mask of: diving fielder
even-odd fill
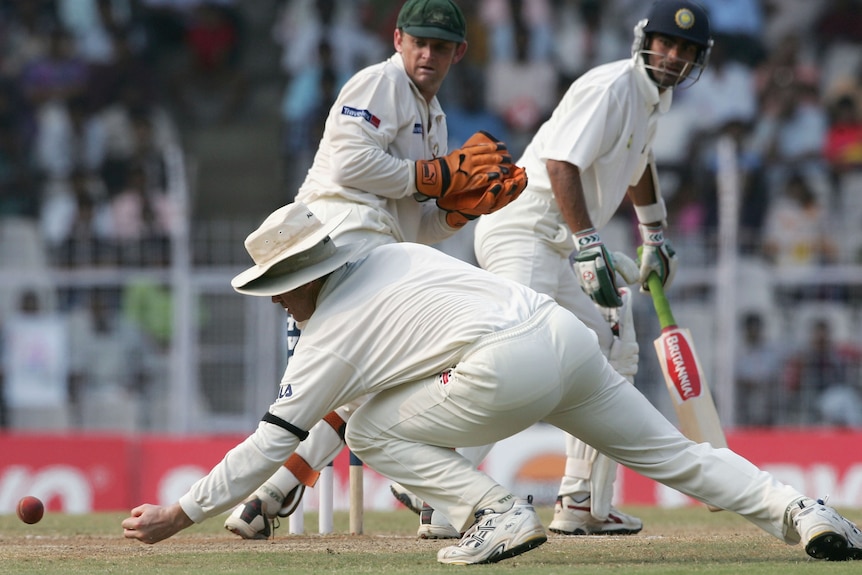
[[[616,340],[602,312],[623,305],[615,274],[615,267],[627,282],[644,286],[651,272],[657,273],[666,288],[674,277],[675,263],[672,250],[664,240],[663,227],[666,213],[651,152],[658,118],[670,108],[674,87],[696,81],[707,63],[712,43],[707,12],[692,0],[658,0],[634,29],[632,58],[595,67],[572,84],[548,120],[539,129],[518,163],[526,168],[530,181],[519,201],[494,214],[481,217],[475,229],[476,259],[484,269],[517,281],[555,298],[598,334],[601,349],[615,367],[632,382],[637,369],[637,343]],[[640,532],[643,522],[612,507],[616,464],[579,439],[567,435],[565,473],[560,486],[551,531],[570,535],[593,534],[628,534]],[[622,267],[622,258],[609,254],[600,233],[627,195],[634,205],[644,246],[638,271]],[[479,462],[490,448],[472,455]]]
[[[322,138],[310,170],[295,199],[305,204],[324,222],[337,213],[350,213],[335,235],[341,242],[363,241],[366,252],[381,244],[406,241],[435,244],[451,236],[470,219],[495,210],[518,197],[527,181],[523,170],[513,166],[505,146],[486,133],[476,133],[462,148],[448,153],[446,116],[436,95],[451,66],[463,59],[467,49],[465,18],[453,0],[409,0],[401,7],[393,37],[395,52],[388,60],[359,71],[344,85],[329,113]],[[247,539],[267,538],[271,533],[271,521],[276,515],[287,516],[293,512],[306,486],[313,486],[322,470],[345,446],[343,435],[346,422],[356,405],[343,406],[325,416],[290,459],[225,520],[225,528]]]
[[[687,439],[632,385],[611,368],[598,346],[595,333],[550,297],[428,247],[406,242],[382,245],[356,260],[361,244],[340,245],[329,236],[341,218],[334,216],[324,225],[303,204],[291,204],[274,212],[245,240],[253,264],[230,282],[237,292],[270,299],[306,326],[279,385],[285,392],[269,407],[257,429],[172,505],[138,504],[122,522],[124,537],[152,544],[228,509],[277,469],[327,412],[365,396],[370,398],[352,414],[345,436],[350,449],[373,470],[396,481],[444,513],[463,535],[458,543],[438,550],[438,562],[459,565],[491,563],[524,553],[544,543],[548,538],[529,497],[522,499],[478,469],[454,448],[499,441],[542,421],[579,436],[637,472],[706,503],[735,512],[786,543],[802,543],[809,557],[834,560],[862,559],[862,532],[834,509],[797,491],[732,451]]]

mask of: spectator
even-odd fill
[[[756,88],[761,106],[768,106],[771,96],[785,89],[800,85],[816,85],[819,81],[819,67],[816,54],[812,48],[810,42],[804,41],[802,35],[795,30],[788,33],[770,52],[767,57],[755,67]]]
[[[766,50],[763,40],[765,36],[765,17],[762,0],[703,0],[702,2],[709,15],[711,28],[716,45],[721,44],[727,45],[730,51],[728,55],[730,59],[736,60],[751,66],[756,66],[765,58]]]
[[[329,41],[325,38],[320,41],[318,49],[318,56],[301,71],[291,76],[288,82],[282,103],[281,113],[284,126],[284,160],[287,188],[292,193],[299,187],[312,160],[314,151],[323,133],[324,124],[330,108],[343,82],[338,76]]]
[[[812,42],[824,52],[832,45],[838,43],[858,44],[862,43],[862,3],[858,0],[833,0],[825,3],[821,12],[813,25],[816,41]]]
[[[478,131],[485,130],[504,142],[510,142],[509,129],[503,117],[485,106],[484,96],[485,90],[484,70],[462,66],[451,71],[456,77],[453,83],[459,88],[453,92],[453,101],[446,103],[446,111],[449,141],[449,149],[457,149],[464,145],[468,138]]]
[[[131,24],[133,0],[56,0],[58,18],[62,26],[69,31],[75,41],[76,53],[88,63],[97,65],[111,61],[115,56],[115,44],[112,37]]]
[[[70,402],[78,424],[90,428],[136,428],[139,423],[139,404],[146,390],[143,350],[145,343],[136,329],[123,319],[119,311],[119,298],[114,288],[93,288],[84,295],[84,306],[72,313],[70,322],[73,382],[70,397]]]
[[[804,174],[821,200],[826,201],[828,174],[822,154],[828,126],[828,117],[819,100],[816,83],[794,83],[770,94],[768,99],[762,104],[760,116],[754,127],[751,144],[752,150],[758,153],[764,162],[771,194],[776,194],[791,173],[800,172]]]
[[[177,128],[167,110],[158,103],[148,104],[141,93],[132,85],[125,85],[122,90],[121,99],[107,108],[100,114],[106,134],[106,158],[102,174],[109,191],[112,195],[118,192],[124,181],[130,165],[137,160],[143,160],[147,165],[162,164],[168,150],[181,145]],[[164,187],[165,183],[162,178],[157,185]]]
[[[28,63],[45,57],[49,50],[51,30],[56,26],[56,17],[52,0],[13,0],[8,8],[8,19],[4,24],[2,32],[2,51],[3,57],[0,63],[0,73],[7,78],[17,78]]]
[[[543,63],[553,59],[553,17],[549,0],[480,0],[478,11],[480,21],[487,30],[489,43],[489,65],[497,61],[511,61],[521,60],[529,62]]]
[[[674,106],[680,105],[690,118],[689,122],[704,136],[713,137],[720,132],[729,122],[753,123],[758,117],[758,98],[754,72],[750,66],[729,58],[728,47],[716,43],[711,51],[709,65],[703,72],[698,82],[679,93],[679,102],[674,101]],[[687,143],[696,144],[700,135],[689,139]]]
[[[542,60],[531,58],[529,53],[532,34],[529,28],[516,20],[515,27],[515,56],[514,60],[492,59],[486,70],[486,81],[485,102],[490,111],[504,118],[512,138],[506,143],[513,157],[519,157],[537,129],[550,115],[557,103],[559,76],[550,56]]]
[[[17,124],[13,117],[0,117],[0,217],[17,216],[28,218],[36,218],[38,213],[40,198],[40,186],[37,172],[33,164],[31,156]]]
[[[88,266],[115,262],[104,242],[100,228],[104,226],[107,217],[106,192],[103,184],[97,174],[78,168],[66,179],[54,181],[49,184],[40,213],[40,227],[53,263],[60,266]]]
[[[608,12],[607,4],[596,0],[582,0],[578,2],[569,2],[555,3],[553,18],[554,61],[560,74],[565,78],[565,83],[569,84],[586,71],[601,64],[629,56],[631,45],[629,30],[623,30],[622,27],[609,24],[612,20],[606,17]]]
[[[826,133],[823,154],[833,174],[838,175],[851,170],[862,168],[862,117],[859,113],[856,100],[851,95],[842,95],[832,102],[829,108],[829,127]]]
[[[235,118],[246,98],[248,80],[240,64],[241,60],[243,39],[238,12],[217,2],[205,1],[196,5],[192,10],[184,35],[185,55],[185,64],[174,77],[175,102],[182,117],[192,122],[227,121]]]
[[[837,254],[837,249],[830,235],[830,229],[826,211],[801,173],[794,173],[788,178],[783,195],[776,199],[767,211],[763,241],[763,255],[776,266],[791,268],[807,268],[835,262]]]
[[[764,315],[759,312],[748,312],[742,318],[742,337],[737,346],[735,373],[737,406],[736,411],[736,423],[745,426],[772,426],[781,422],[780,417],[784,406],[783,393],[779,387],[783,368],[787,359],[785,352],[774,342],[769,340],[765,334]]]
[[[5,379],[6,403],[11,412],[11,419],[18,422],[15,426],[46,428],[66,427],[68,423],[67,407],[70,382],[67,323],[64,316],[48,308],[37,289],[26,288],[20,292],[17,310],[4,322],[2,335],[3,339],[3,352],[2,362]],[[51,413],[49,418],[39,417],[34,421],[31,415]]]
[[[786,383],[788,390],[792,394],[798,424],[817,424],[856,427],[862,426],[862,400],[859,395],[862,382],[860,368],[860,350],[846,345],[840,345],[833,340],[831,323],[823,318],[816,318],[810,327],[810,337],[791,358],[787,366]]]
[[[145,57],[142,49],[135,48],[130,37],[130,29],[121,29],[112,32],[110,38],[113,46],[110,59],[91,65],[91,77],[88,93],[94,111],[99,112],[121,100],[126,91],[134,91],[138,101],[145,105],[151,106],[155,104],[159,96],[155,71]]]
[[[47,102],[39,108],[37,115],[36,133],[33,152],[36,166],[47,180],[65,179],[76,169],[96,171],[101,169],[106,156],[106,134],[100,118],[92,113],[89,103],[83,94],[77,94],[67,99]]]
[[[34,206],[33,201],[38,199],[38,192],[34,187],[38,184],[36,168],[31,151],[36,133],[36,121],[18,83],[10,79],[0,78],[0,213],[22,213],[20,207],[24,207],[23,213],[29,213]],[[17,190],[14,182],[20,182],[22,188]]]
[[[43,57],[32,60],[24,66],[20,78],[21,89],[29,105],[36,111],[48,102],[65,100],[72,97],[85,94],[88,80],[88,68],[86,62],[75,55],[73,39],[65,29],[56,26],[50,33],[48,52]]]
[[[110,239],[118,245],[121,265],[163,264],[168,258],[170,237],[175,225],[177,214],[172,200],[164,190],[148,181],[146,171],[142,164],[136,163],[131,166],[127,174],[125,184],[120,193],[110,198],[110,223],[108,231]]]
[[[280,64],[289,82],[293,76],[303,73],[308,67],[319,67],[324,56],[320,51],[321,42],[328,42],[329,50],[325,57],[329,58],[339,86],[357,71],[384,58],[387,51],[387,45],[371,30],[372,20],[379,17],[369,2],[358,2],[354,0],[285,0],[272,28],[273,41],[282,49]]]

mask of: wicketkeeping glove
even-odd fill
[[[453,190],[474,189],[485,189],[490,183],[500,181],[512,166],[512,160],[505,145],[486,132],[478,132],[469,138],[464,146],[444,156],[430,160],[416,160],[415,165],[415,183],[417,191],[426,199],[431,198],[441,199]]]
[[[678,263],[675,252],[669,242],[664,239],[662,226],[650,226],[639,223],[639,228],[643,243],[639,251],[639,263],[640,271],[638,280],[640,284],[642,293],[649,291],[648,282],[649,275],[653,272],[661,279],[663,287],[667,289],[671,284],[677,268]]]
[[[516,199],[526,187],[528,181],[526,173],[523,167],[513,166],[501,180],[492,183],[483,189],[453,190],[445,196],[437,200],[438,207],[447,211],[447,223],[453,227],[460,227],[469,221],[483,215],[492,213],[504,207]]]

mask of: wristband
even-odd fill
[[[663,229],[662,225],[653,226],[649,226],[642,224],[638,226],[642,238],[643,244],[647,246],[660,246],[664,244]]]
[[[642,224],[646,224],[656,222],[663,222],[667,216],[666,206],[663,198],[659,198],[655,203],[643,205],[634,205],[634,208],[638,222]]]
[[[597,231],[593,228],[587,228],[574,234],[575,242],[577,248],[579,252],[585,249],[599,245],[602,245],[603,243]]]

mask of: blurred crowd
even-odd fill
[[[330,103],[343,83],[360,68],[383,60],[392,53],[392,34],[401,0],[163,0],[0,0],[0,228],[15,226],[16,247],[0,249],[0,267],[19,261],[28,237],[44,246],[45,265],[61,268],[165,266],[178,215],[166,172],[167,154],[182,143],[182,131],[204,122],[240,122],[254,85],[242,64],[250,60],[248,10],[271,10],[266,32],[280,52],[276,73],[283,90],[277,113],[282,122],[285,202],[301,182],[315,152]],[[722,143],[729,143],[739,188],[739,254],[756,269],[791,279],[755,315],[768,323],[778,307],[827,298],[859,313],[862,287],[817,280],[823,266],[862,266],[862,0],[701,0],[710,13],[715,43],[707,70],[693,87],[675,93],[671,112],[661,121],[655,150],[669,210],[669,238],[678,244],[683,266],[707,267],[716,259]],[[516,158],[573,80],[595,65],[631,57],[632,29],[645,9],[644,0],[458,0],[467,18],[469,48],[465,60],[453,67],[439,95],[448,117],[450,147],[456,147],[480,128],[506,141]],[[815,368],[801,365],[802,355],[786,348],[768,361],[753,360],[759,369],[776,364],[781,395],[817,406],[826,382],[813,383]],[[89,333],[98,335],[100,307],[139,309],[139,321],[155,305],[164,317],[164,295],[157,287],[88,294]],[[862,364],[852,329],[848,339],[833,344],[842,365],[820,379],[845,382],[849,393],[836,403],[843,414],[862,386]],[[739,407],[740,424],[776,424],[773,401],[764,399],[762,408]],[[632,217],[624,209],[615,222],[623,251],[635,249]],[[833,422],[817,409],[790,422]],[[123,388],[133,389],[145,365],[124,374]],[[862,426],[862,406],[854,417],[842,415],[837,423]],[[34,307],[23,296],[4,309]],[[122,336],[126,348],[134,350],[138,336]],[[739,375],[740,387],[765,379]],[[111,320],[120,334],[127,312]],[[148,328],[155,346],[166,345]],[[844,335],[828,325],[825,333]]]

